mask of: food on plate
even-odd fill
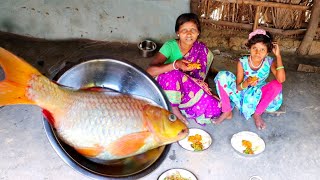
[[[191,145],[191,146],[195,151],[199,151],[203,150],[204,146],[203,146],[202,142],[197,142],[192,144]]]
[[[245,150],[243,150],[243,153],[246,154],[254,154],[254,152],[252,148],[252,143],[250,141],[246,140],[242,140],[242,146],[246,147],[245,148]]]
[[[195,69],[201,69],[201,64],[199,63],[190,63],[186,66],[191,67],[193,67]]]
[[[201,141],[202,140],[202,136],[200,134],[196,134],[193,136],[189,136],[188,139],[189,142],[192,142],[191,146],[195,151],[199,151],[203,150],[203,145]]]
[[[188,141],[194,143],[202,140],[202,136],[199,134],[195,134],[194,136],[190,136],[188,137]]]
[[[177,172],[173,174],[166,177],[165,178],[164,180],[190,180],[190,178],[186,178],[182,177],[179,171],[177,171]]]

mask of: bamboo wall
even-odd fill
[[[313,0],[272,0],[268,1],[246,0],[195,0],[191,2],[191,11],[197,14],[200,18],[202,23],[211,25],[212,28],[251,31],[257,28],[262,28],[270,32],[279,36],[287,36],[301,38],[301,35],[305,34],[310,17]],[[320,39],[320,28],[318,27],[317,33],[315,39]]]

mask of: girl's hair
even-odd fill
[[[257,34],[253,36],[253,37],[249,39],[247,43],[245,45],[250,49],[252,45],[253,45],[260,42],[266,45],[267,47],[268,52],[271,52],[273,48],[273,43],[272,45],[273,40],[272,35],[268,32],[266,32],[266,35],[261,34]]]
[[[183,14],[182,14],[177,18],[175,26],[175,32],[178,32],[179,31],[179,27],[183,24],[187,22],[191,22],[190,21],[195,23],[199,32],[201,32],[201,27],[200,22],[197,15],[193,13],[185,13]]]

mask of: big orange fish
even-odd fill
[[[181,140],[187,136],[188,132],[188,128],[182,121],[178,119],[171,113],[145,98],[123,94],[111,91],[75,90],[57,85],[44,76],[29,64],[2,48],[0,48],[0,64],[5,73],[5,79],[0,82],[0,105],[27,104],[37,105],[41,107],[45,116],[56,130],[59,137],[65,142],[85,157],[106,160],[113,160],[127,157],[142,153],[154,148]]]

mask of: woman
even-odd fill
[[[196,41],[201,31],[200,22],[196,14],[190,13],[180,14],[176,21],[175,31],[179,39],[168,40],[161,48],[147,69],[148,73],[154,76],[166,94],[171,104],[173,112],[177,117],[187,123],[187,119],[193,119],[200,124],[207,124],[211,123],[211,119],[220,116],[221,112],[218,99],[213,96],[208,86],[204,81],[213,59],[213,56],[209,49],[202,42]]]

